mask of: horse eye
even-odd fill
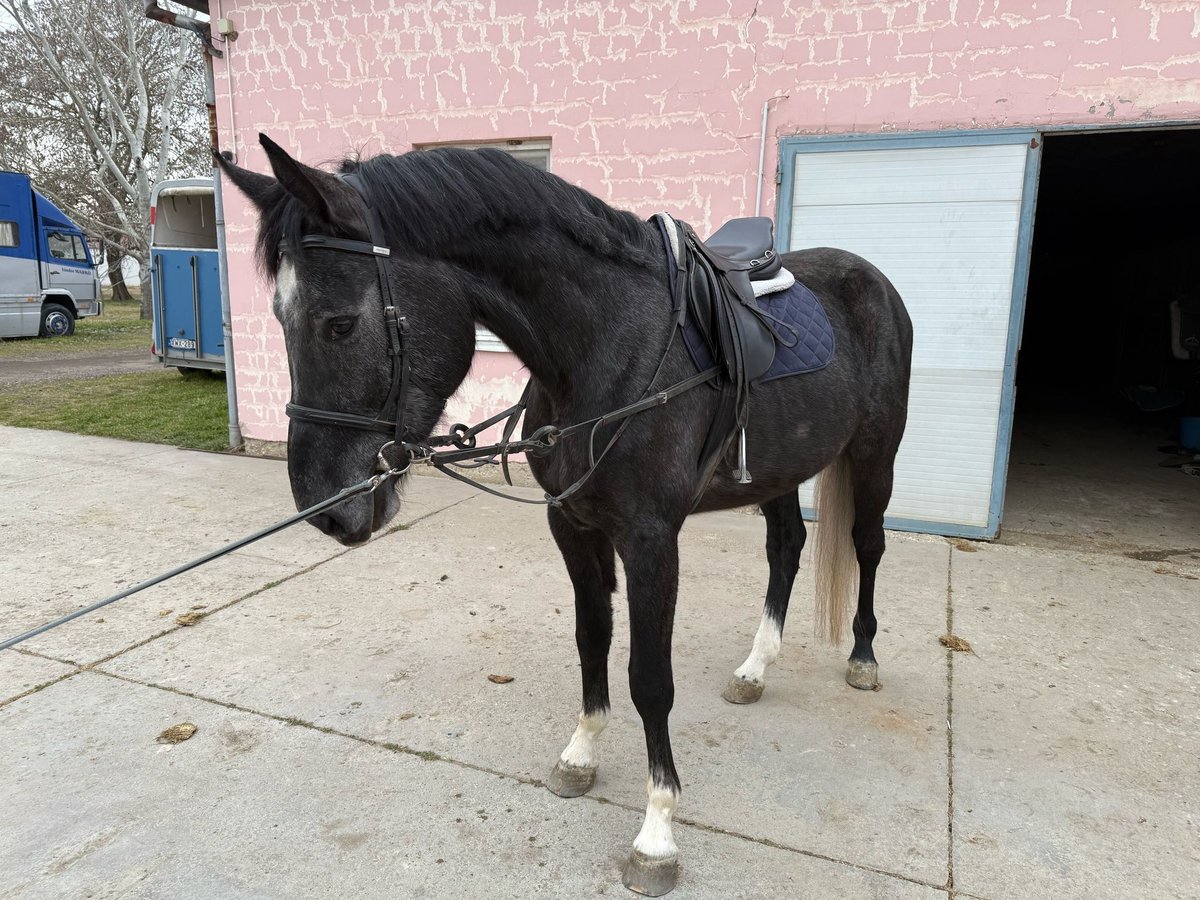
[[[337,340],[349,334],[353,329],[355,325],[355,319],[352,317],[339,317],[328,320],[329,335],[332,340]]]

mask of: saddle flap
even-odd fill
[[[728,220],[703,244],[711,253],[733,262],[749,264],[750,281],[772,278],[781,267],[781,261],[774,249],[774,221],[768,217],[744,217]]]
[[[727,377],[736,382],[744,384],[759,378],[769,370],[775,358],[775,335],[753,302],[753,291],[746,271],[733,270],[717,275],[705,256],[689,252],[687,262],[689,316],[713,352],[713,359],[726,368]]]
[[[730,298],[729,304],[739,337],[741,361],[747,382],[753,382],[767,373],[775,360],[776,344],[774,331],[761,315],[756,306],[749,305],[740,298],[753,295],[746,272],[729,272],[726,276],[736,295]]]

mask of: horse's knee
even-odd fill
[[[665,718],[673,708],[674,688],[670,678],[656,677],[651,678],[639,673],[631,666],[630,671],[630,694],[635,707],[644,721]]]

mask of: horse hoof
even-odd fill
[[[879,687],[878,676],[878,664],[874,662],[865,662],[860,660],[850,659],[846,679],[848,685],[861,690],[875,690]]]
[[[586,794],[594,785],[597,774],[597,769],[593,767],[575,766],[564,764],[560,759],[556,764],[547,782],[547,786],[551,792],[562,798],[574,798]]]
[[[723,699],[734,704],[749,704],[758,701],[762,696],[764,689],[764,683],[746,680],[735,675],[729,682],[722,694]]]
[[[623,884],[631,891],[644,896],[655,897],[663,896],[672,890],[676,885],[678,874],[678,858],[675,856],[664,859],[653,859],[635,850],[625,865],[623,876]]]

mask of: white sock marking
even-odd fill
[[[678,854],[678,849],[673,838],[672,821],[678,798],[674,792],[665,788],[655,786],[652,781],[648,781],[648,804],[643,825],[633,844],[634,850],[652,859],[663,860],[674,858]]]
[[[608,718],[607,711],[589,715],[581,712],[578,717],[578,725],[569,743],[562,753],[560,759],[563,764],[577,767],[596,768],[598,764],[598,755],[595,744],[596,739],[606,726]]]
[[[780,652],[782,632],[779,624],[764,613],[755,637],[751,653],[741,667],[735,671],[735,677],[761,684],[767,667],[774,663]]]

